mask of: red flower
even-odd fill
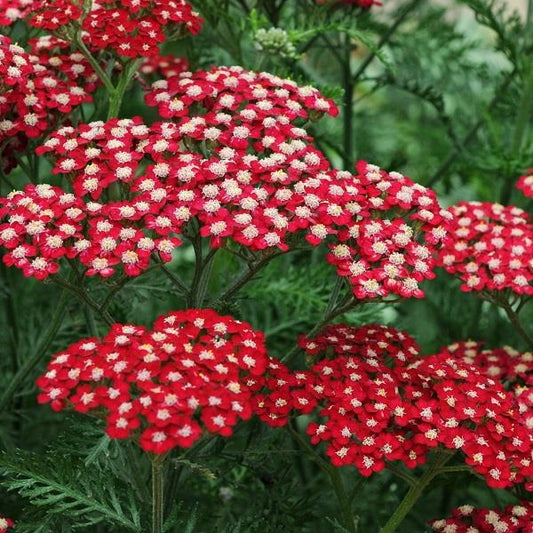
[[[533,198],[533,169],[527,169],[527,174],[520,176],[516,185],[517,189],[521,190],[523,194],[527,197]]]
[[[462,202],[448,210],[454,215],[449,237],[439,255],[439,263],[450,273],[461,278],[463,291],[492,291],[497,292],[509,289],[518,294],[529,295],[533,294],[533,228],[529,216],[518,207],[476,202]]]
[[[255,378],[259,380],[267,368],[267,358],[262,334],[252,330],[249,325],[217,314],[211,310],[190,310],[170,313],[157,319],[152,330],[130,325],[114,324],[105,339],[85,339],[54,356],[45,374],[36,381],[42,392],[38,398],[39,403],[50,403],[55,411],[70,406],[80,412],[104,411],[107,421],[107,433],[112,438],[135,438],[146,452],[163,453],[175,447],[190,447],[200,436],[203,430],[229,437],[238,421],[251,417]]]

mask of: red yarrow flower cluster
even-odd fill
[[[462,202],[448,210],[454,215],[454,221],[450,231],[449,238],[440,253],[439,262],[448,272],[462,279],[462,291],[502,291],[507,288],[518,294],[531,295],[533,290],[533,228],[530,218],[522,209],[512,206],[503,206],[499,204],[475,202]]]
[[[527,501],[523,501],[518,504],[509,505],[502,510],[494,509],[476,508],[470,505],[464,505],[452,511],[452,517],[444,519],[432,520],[429,524],[434,531],[441,533],[530,533],[533,520],[533,503]]]
[[[337,171],[336,176],[347,193],[348,200],[344,208],[351,214],[346,223],[339,225],[327,259],[336,268],[339,275],[348,278],[352,284],[355,297],[361,299],[383,298],[391,293],[404,297],[423,297],[424,293],[419,285],[422,280],[435,278],[436,253],[447,234],[451,216],[447,211],[441,208],[433,191],[413,182],[408,178],[397,172],[388,173],[364,161],[357,163],[357,175]]]
[[[408,365],[416,360],[420,352],[420,348],[412,337],[403,331],[377,324],[356,327],[341,325],[329,325],[322,330],[319,336],[310,338],[302,334],[299,339],[299,345],[312,358],[326,353],[329,359],[335,355],[352,355],[357,354],[363,357],[377,358],[391,366],[398,367]]]
[[[422,358],[416,357],[418,349],[414,340],[404,333],[374,325],[360,329],[337,324],[313,339],[301,338],[300,343],[312,360],[320,359],[310,370],[291,373],[281,362],[271,365],[256,407],[259,417],[272,426],[284,425],[291,415],[312,411],[319,405],[321,421],[310,423],[307,430],[313,444],[326,443],[326,452],[335,466],[355,465],[364,477],[380,471],[391,461],[402,461],[409,469],[424,463],[428,454],[436,448],[462,452],[465,462],[486,479],[488,486],[502,488],[529,481],[533,472],[531,431],[518,414],[519,408],[513,394],[506,392],[502,385],[480,373],[476,368],[445,353]]]
[[[9,530],[8,529],[14,526],[14,522],[11,519],[2,517],[0,515],[0,533],[5,533]]]
[[[175,447],[188,448],[205,432],[229,437],[237,421],[251,418],[253,391],[246,380],[260,377],[267,368],[267,356],[262,333],[254,331],[250,325],[207,309],[191,310],[172,312],[157,319],[151,330],[133,325],[114,324],[104,339],[88,338],[80,341],[54,356],[45,373],[37,381],[41,393],[38,398],[39,403],[49,403],[56,412],[70,406],[80,413],[88,412],[106,419],[107,433],[113,439],[135,438],[145,452],[164,453]]]
[[[511,386],[517,383],[523,383],[533,371],[533,354],[530,352],[520,352],[508,346],[500,348],[484,349],[482,342],[470,341],[464,341],[460,342],[456,342],[442,349],[441,353],[448,353],[467,363],[477,367],[490,377]]]
[[[316,245],[321,242],[316,236],[317,230],[342,220],[343,213],[335,205],[329,208],[328,196],[346,195],[323,170],[329,165],[320,152],[304,143],[295,143],[283,160],[273,157],[258,160],[255,156],[238,154],[234,149],[227,148],[210,157],[181,149],[186,139],[179,125],[172,123],[156,123],[149,129],[137,118],[130,120],[113,120],[107,123],[98,122],[73,128],[65,128],[53,133],[47,142],[37,150],[38,155],[46,154],[54,160],[53,172],[68,177],[78,198],[90,195],[95,201],[112,183],[119,182],[131,191],[156,189],[156,196],[162,195],[158,213],[152,212],[146,223],[158,231],[177,232],[195,215],[201,221],[201,235],[210,238],[212,247],[220,246],[228,238],[256,251],[268,248],[285,250],[289,248],[288,240],[297,232],[306,231],[309,242]],[[146,210],[147,202],[136,201],[131,216],[137,215],[139,206]],[[130,212],[131,203],[125,207]]]
[[[451,215],[440,207],[433,192],[394,172],[388,174],[365,162],[358,163],[358,175],[331,170],[323,155],[311,145],[312,139],[301,126],[303,122],[325,113],[336,114],[338,109],[315,89],[298,87],[292,82],[264,73],[248,72],[239,67],[220,67],[208,72],[188,73],[154,83],[146,99],[149,105],[157,105],[161,116],[175,119],[189,149],[200,151],[207,145],[218,154],[210,159],[209,170],[213,175],[236,180],[238,187],[230,186],[237,193],[242,191],[243,176],[256,190],[260,186],[266,208],[250,219],[245,213],[237,219],[217,219],[203,232],[213,238],[230,237],[255,250],[275,245],[286,250],[285,231],[306,228],[306,241],[316,246],[330,237],[335,243],[327,259],[336,266],[340,275],[349,276],[354,286],[354,296],[362,299],[381,298],[391,293],[406,297],[423,297],[419,282],[433,276],[435,250],[446,235],[446,225]],[[258,204],[236,194],[233,207]],[[216,200],[228,208],[227,195],[223,193]],[[256,221],[268,223],[267,232]],[[241,221],[253,223],[243,229]],[[398,215],[391,220],[391,209]]]
[[[23,150],[30,139],[42,136],[51,125],[62,121],[76,107],[91,100],[90,93],[96,89],[96,78],[88,63],[80,53],[67,55],[52,53],[49,48],[45,54],[42,45],[36,53],[27,54],[23,48],[13,44],[9,38],[0,35],[0,146],[4,145],[2,151],[3,167],[7,170],[15,166],[13,150]]]
[[[35,14],[30,22],[34,26],[51,31],[64,31],[66,26],[72,25],[78,28],[80,24],[88,34],[88,41],[91,46],[101,49],[111,49],[121,56],[132,57],[145,57],[159,54],[159,45],[181,33],[188,32],[194,35],[200,30],[203,20],[186,0],[148,0],[144,1],[130,0],[119,2],[108,0],[93,4],[92,9],[82,21],[83,12],[81,6],[71,0],[38,0],[33,10]]]
[[[526,197],[533,198],[533,168],[527,170],[527,174],[520,176],[516,185],[517,189],[521,190]]]
[[[0,199],[0,219],[7,219],[0,226],[0,245],[8,251],[3,257],[4,264],[22,269],[25,276],[32,276],[41,280],[58,271],[60,258],[77,259],[86,267],[85,274],[106,277],[113,275],[118,265],[127,276],[137,276],[148,267],[153,256],[164,262],[170,262],[173,250],[181,242],[166,229],[162,230],[151,220],[158,221],[150,213],[152,203],[158,209],[158,202],[163,201],[155,188],[145,191],[138,202],[147,203],[147,215],[139,215],[135,209],[135,203],[116,202],[105,205],[94,202],[87,203],[58,187],[42,184],[37,186],[29,185],[23,190],[10,193],[7,198]],[[142,199],[152,194],[157,197],[151,204]]]
[[[189,70],[189,64],[187,58],[170,55],[153,55],[145,58],[139,70],[140,73],[145,77],[157,79],[173,77]]]
[[[464,455],[464,461],[476,472],[485,478],[488,486],[495,488],[506,488],[525,481],[527,490],[533,490],[533,435],[523,419],[519,414],[520,409],[513,393],[506,391],[500,383],[480,373],[477,367],[460,361],[446,352],[419,359],[402,377],[405,383],[406,398],[412,402],[418,413],[418,441],[430,447],[439,445],[452,450],[461,451]]]
[[[442,349],[441,353],[447,353],[469,364],[473,365],[486,375],[503,383],[506,389],[514,392],[519,406],[519,412],[528,428],[533,429],[533,354],[529,352],[520,352],[508,346],[491,349],[483,349],[483,343],[472,341],[463,341],[454,343]]]
[[[247,71],[241,67],[215,67],[210,71],[187,72],[155,82],[145,97],[149,106],[157,106],[162,118],[178,118],[181,127],[190,126],[184,130],[192,139],[209,141],[216,145],[243,150],[254,144],[257,152],[273,150],[282,142],[307,136],[307,132],[296,129],[310,119],[318,118],[326,113],[336,117],[339,112],[332,100],[326,98],[316,89],[310,86],[300,87],[294,82],[268,73]]]

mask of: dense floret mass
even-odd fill
[[[488,486],[502,488],[529,481],[533,472],[532,461],[532,435],[523,418],[519,416],[519,406],[513,394],[505,391],[502,385],[481,373],[476,367],[446,353],[417,358],[418,348],[409,335],[381,326],[358,328],[339,325],[329,327],[314,339],[301,338],[301,344],[313,360],[318,360],[309,370],[292,373],[281,363],[271,363],[262,394],[257,396],[256,409],[261,419],[273,426],[284,425],[290,416],[312,412],[318,405],[321,421],[309,423],[307,430],[313,444],[325,443],[328,455],[335,466],[355,465],[364,477],[383,470],[388,462],[401,461],[410,469],[424,463],[429,453],[436,449],[462,453],[463,460],[486,479]]]
[[[337,268],[338,275],[349,278],[356,298],[364,299],[378,298],[393,294],[403,297],[423,297],[424,293],[419,285],[422,280],[435,278],[436,253],[447,236],[452,215],[440,207],[434,192],[412,181],[398,172],[387,173],[375,165],[360,160],[357,165],[357,175],[336,171],[336,177],[345,191],[347,200],[343,207],[348,214],[338,225],[328,256],[328,261]]]
[[[475,202],[462,202],[455,206],[451,207],[450,212],[455,216],[449,238],[440,253],[439,262],[448,272],[461,278],[463,291],[501,291],[508,289],[518,294],[533,295],[533,228],[530,217],[522,209],[512,206],[503,206],[499,204]]]
[[[144,57],[158,55],[160,44],[183,33],[189,32],[194,35],[200,30],[203,20],[186,0],[155,0],[143,1],[129,0],[118,2],[111,0],[104,0],[98,3],[94,2],[91,11],[85,16],[81,5],[71,0],[39,0],[33,3],[31,25],[67,36],[70,27],[77,29],[81,26],[87,33],[87,39],[90,46],[100,49],[111,49],[121,56],[132,57]]]
[[[66,53],[60,50],[53,39],[43,38],[32,42],[32,49],[29,54],[21,47],[12,43],[9,38],[0,35],[0,154],[4,173],[12,169],[16,164],[15,154],[27,148],[29,140],[41,137],[49,130],[67,119],[67,115],[77,107],[92,100],[91,93],[97,88],[97,79],[87,60],[80,53]]]
[[[112,438],[134,438],[146,452],[163,453],[177,446],[184,448],[190,447],[204,431],[228,437],[239,420],[247,420],[252,414],[252,389],[246,382],[256,379],[265,372],[267,361],[263,335],[255,331],[247,324],[207,309],[199,310],[190,309],[158,317],[151,330],[133,325],[114,324],[104,339],[89,338],[81,340],[53,357],[45,373],[37,382],[40,389],[39,403],[49,403],[56,412],[70,406],[80,413],[90,412],[106,419],[107,433]]]

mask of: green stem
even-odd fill
[[[407,16],[416,6],[424,0],[414,0],[409,4],[400,12],[400,13],[393,23],[382,36],[375,49],[365,59],[354,74],[352,80],[354,84],[359,80],[366,70],[366,69],[376,56],[380,49],[389,41],[400,25]]]
[[[187,286],[183,283],[179,277],[172,272],[169,268],[162,264],[161,269],[166,276],[175,284],[178,290],[182,296],[187,296],[189,292]]]
[[[0,398],[0,412],[2,412],[9,404],[14,394],[39,363],[49,348],[61,326],[65,315],[69,298],[68,290],[63,290],[53,315],[48,325],[39,342],[35,353],[20,367],[18,371],[10,381],[7,387]]]
[[[343,151],[345,155],[343,163],[345,171],[352,168],[354,160],[353,153],[353,106],[354,84],[351,72],[351,56],[352,48],[350,35],[346,32],[345,36],[344,49],[345,55],[344,60],[341,65],[343,69],[343,87],[344,91],[343,114]]]
[[[506,303],[501,305],[505,311],[509,319],[513,325],[515,329],[519,334],[526,342],[530,348],[533,348],[533,338],[526,331],[522,325],[519,318],[519,314],[513,310],[510,304]]]
[[[198,284],[196,288],[195,303],[195,307],[202,308],[203,303],[206,295],[214,264],[215,255],[218,249],[211,249],[206,257],[203,262],[203,266],[200,278]]]
[[[98,331],[92,309],[86,306],[84,306],[83,310],[86,322],[89,335],[93,336],[94,337],[98,337]]]
[[[107,120],[117,117],[119,114],[124,94],[132,78],[139,68],[143,60],[137,59],[137,60],[129,62],[124,68],[116,88],[111,91],[109,97],[109,106]]]
[[[329,470],[329,474],[332,485],[340,505],[346,529],[351,533],[356,533],[357,529],[357,524],[352,509],[351,501],[346,492],[339,468],[335,467],[331,467]]]
[[[163,533],[164,513],[164,489],[163,466],[166,455],[156,455],[151,458],[152,464],[152,533]]]
[[[249,261],[235,280],[235,282],[212,303],[212,307],[217,308],[229,302],[241,288],[243,288],[248,282],[254,278],[256,274],[272,260],[286,252],[276,252],[255,261]]]
[[[289,431],[295,441],[299,444],[302,449],[328,476],[337,497],[343,516],[345,527],[351,533],[356,533],[357,527],[352,510],[351,499],[347,494],[338,468],[325,461],[301,436],[289,423],[286,427]]]
[[[533,61],[529,61],[524,76],[524,85],[520,101],[518,106],[517,115],[513,137],[510,149],[510,155],[512,159],[518,159],[520,155],[529,124],[529,119],[533,105]],[[507,176],[502,189],[500,201],[505,205],[509,203],[514,182],[514,176]]]
[[[97,74],[104,85],[106,89],[110,95],[115,91],[115,87],[114,87],[110,78],[104,71],[96,59],[91,53],[83,42],[81,35],[77,35],[75,39],[75,43],[76,45],[89,62],[94,70]]]
[[[435,458],[432,464],[421,477],[417,480],[416,484],[411,486],[400,504],[396,509],[394,513],[385,525],[380,531],[380,533],[392,533],[396,531],[425,490],[436,475],[438,475],[441,468],[452,456],[450,453],[439,453]]]
[[[51,277],[52,281],[66,289],[79,298],[83,302],[93,310],[99,314],[108,325],[112,325],[114,321],[107,311],[101,308],[99,304],[90,297],[84,289],[76,286],[62,278],[58,276],[54,276],[56,277]]]

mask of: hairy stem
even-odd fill
[[[69,298],[68,290],[63,290],[58,303],[47,327],[40,339],[34,354],[28,359],[24,363],[10,381],[7,387],[0,398],[0,412],[2,412],[9,404],[13,396],[39,363],[49,348],[61,326],[65,315]]]
[[[112,325],[114,321],[107,311],[105,309],[101,309],[101,306],[87,294],[83,287],[79,287],[73,284],[58,276],[56,276],[51,278],[53,282],[68,290],[84,303],[91,309],[98,313],[102,318],[108,325]]]

